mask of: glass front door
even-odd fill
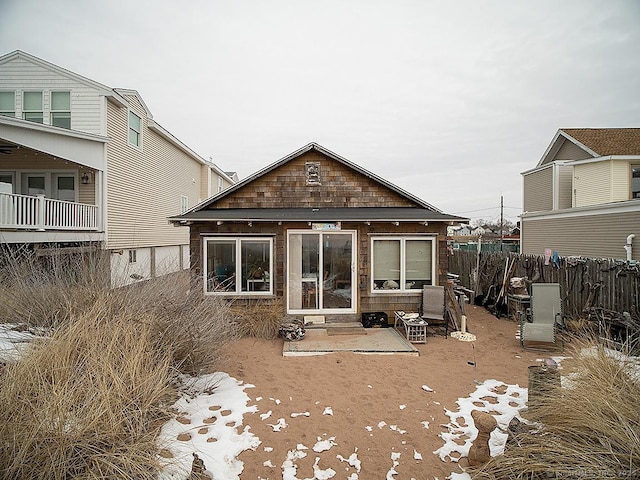
[[[287,293],[288,311],[292,313],[355,313],[355,283],[353,279],[355,268],[355,232],[327,232],[305,231],[303,232],[290,232],[288,236],[288,272]]]

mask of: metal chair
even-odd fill
[[[524,312],[520,312],[520,341],[522,348],[526,348],[525,342],[547,343],[556,345],[556,328],[563,326],[562,305],[560,293],[560,285],[557,283],[538,283],[531,286],[531,299],[530,308]]]
[[[442,330],[445,337],[448,337],[449,327],[449,312],[446,304],[445,295],[445,290],[443,286],[428,285],[424,285],[423,288],[422,302],[420,310],[420,317],[427,322],[430,328],[438,328]]]

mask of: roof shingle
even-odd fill
[[[640,128],[586,128],[582,129],[560,129],[566,134],[595,152],[600,156],[617,155],[640,155]]]

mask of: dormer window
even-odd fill
[[[141,148],[141,117],[129,110],[129,144],[138,148]]]
[[[51,125],[69,129],[71,128],[71,115],[70,96],[70,92],[51,92],[51,102],[50,121]]]
[[[23,119],[26,120],[39,123],[43,123],[43,97],[42,92],[23,92],[23,106],[22,111]]]

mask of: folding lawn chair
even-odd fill
[[[527,312],[521,312],[520,319],[520,342],[522,347],[526,349],[525,342],[546,343],[555,345],[556,341],[556,328],[563,326],[562,305],[560,293],[560,285],[557,283],[536,283],[531,285],[531,300],[530,307]]]
[[[442,329],[444,337],[448,337],[449,325],[449,312],[446,304],[444,286],[424,285],[423,288],[422,302],[420,312],[420,317],[428,323],[429,328],[433,328]]]

